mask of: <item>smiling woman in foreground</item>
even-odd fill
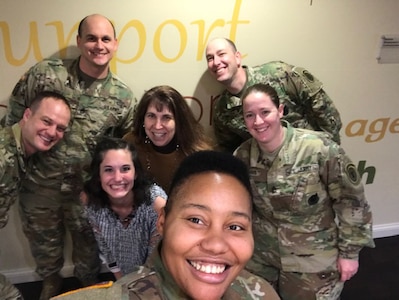
[[[89,299],[95,295],[97,299],[151,299],[204,299],[208,300],[219,299],[259,299],[274,300],[279,298],[271,286],[264,280],[244,270],[245,265],[252,255],[254,244],[252,232],[252,195],[247,170],[244,164],[230,154],[211,151],[201,151],[187,157],[178,168],[171,185],[171,190],[168,201],[159,218],[157,226],[162,238],[158,247],[144,266],[120,279],[110,288],[83,290],[65,296],[65,299]]]

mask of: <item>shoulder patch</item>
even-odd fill
[[[347,174],[348,178],[349,179],[351,183],[356,184],[356,185],[360,183],[360,177],[356,167],[353,163],[350,163],[345,166],[345,173]]]

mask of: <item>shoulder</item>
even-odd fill
[[[143,266],[139,266],[135,271],[128,274],[124,276],[115,283],[122,288],[128,286],[129,288],[129,295],[134,295],[138,298],[128,298],[131,299],[161,299],[161,281],[156,272],[152,269]]]
[[[276,72],[280,71],[292,72],[294,66],[289,64],[282,61],[271,61],[257,66],[255,66],[252,68],[248,68],[248,70],[261,71],[270,73],[271,72]]]
[[[151,198],[151,202],[154,202],[157,197],[161,197],[165,199],[167,199],[167,197],[166,193],[162,187],[155,183],[149,187]]]
[[[296,153],[296,155],[315,155],[313,154],[318,153],[325,157],[332,157],[344,153],[342,148],[338,144],[332,140],[330,135],[326,133],[320,131],[316,131],[298,128],[292,128],[292,133],[286,141],[285,144],[288,150]]]
[[[41,70],[54,69],[65,68],[69,61],[70,61],[72,64],[73,60],[64,60],[56,58],[46,58],[39,62],[34,65],[30,70],[35,70],[33,71]]]
[[[5,128],[0,128],[0,150],[3,154],[3,160],[4,158],[4,153],[11,153],[16,154],[17,152],[16,137],[15,137],[11,127],[3,127]]]
[[[118,88],[118,92],[126,95],[133,99],[133,92],[130,88],[120,77],[115,74],[111,72],[111,83],[114,87]]]
[[[251,138],[242,143],[234,152],[233,155],[245,161],[245,160],[249,158],[251,150],[252,146],[253,147],[254,140],[255,139]]]
[[[280,299],[276,292],[273,288],[267,281],[262,278],[251,273],[245,270],[243,270],[232,283],[227,293],[228,294],[232,292],[241,295],[243,299],[260,299],[275,300]]]

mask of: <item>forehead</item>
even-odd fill
[[[250,93],[243,99],[243,108],[244,110],[249,107],[252,106],[263,106],[265,107],[270,106],[274,106],[274,102],[273,104],[271,97],[269,95],[259,91],[254,91]]]
[[[167,104],[162,102],[157,99],[153,99],[149,104],[147,108],[147,112],[151,112],[155,113],[157,112],[165,114],[172,114],[173,116],[173,112],[170,109]]]
[[[183,184],[179,186],[177,192],[172,194],[172,210],[174,206],[178,209],[188,203],[193,203],[206,206],[211,210],[220,211],[241,211],[250,214],[251,209],[250,196],[245,187],[233,176],[217,172],[206,172],[193,175],[186,179]]]
[[[103,159],[102,164],[104,164],[111,165],[120,163],[121,161],[127,163],[132,163],[132,156],[130,152],[126,149],[112,149],[105,151],[103,155]]]
[[[84,22],[82,28],[82,34],[83,36],[88,35],[103,35],[114,36],[114,31],[110,21],[105,18],[101,16],[89,16]]]
[[[215,53],[219,51],[228,50],[233,50],[226,40],[222,39],[217,39],[210,41],[206,49],[206,53]]]
[[[70,114],[70,110],[68,106],[63,100],[59,99],[55,99],[51,97],[45,97],[47,98],[43,98],[38,105],[36,111],[40,113],[45,113],[51,111],[57,110],[64,109],[67,111],[68,111],[68,117]]]

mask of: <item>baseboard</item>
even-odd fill
[[[19,269],[6,271],[2,271],[2,274],[6,276],[13,284],[23,283],[28,282],[41,281],[42,279],[33,269],[25,268],[21,269]],[[61,276],[65,278],[72,277],[74,276],[73,273],[74,266],[72,264],[70,265],[64,265],[63,269],[61,271]],[[103,264],[101,271],[102,273],[109,272],[109,271]]]
[[[34,270],[28,268],[19,269],[1,272],[14,284],[19,283],[38,281],[42,279],[36,274]],[[379,238],[392,236],[399,235],[399,223],[388,223],[390,224],[373,225],[373,238]],[[60,274],[64,277],[73,277],[73,265],[65,265]],[[107,272],[107,270],[103,265],[102,272]]]
[[[20,268],[22,269],[18,269],[6,271],[2,271],[2,275],[3,273],[11,282],[15,284],[19,283],[30,282],[38,281],[42,280],[40,276],[32,269],[26,268]],[[65,265],[61,271],[61,275],[64,277],[69,277],[73,276],[73,265]]]
[[[379,238],[392,236],[399,235],[399,223],[390,223],[388,224],[374,225],[373,228],[373,237],[375,238]]]

